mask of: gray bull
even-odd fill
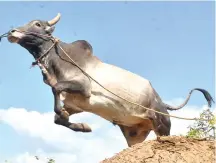
[[[120,96],[130,101],[132,101],[157,111],[168,114],[167,110],[178,110],[186,105],[190,97],[193,90],[201,91],[204,95],[210,106],[213,100],[210,94],[205,89],[196,88],[191,91],[183,104],[176,108],[163,103],[161,99],[149,81],[135,74],[115,66],[103,62],[93,55],[93,50],[90,44],[84,40],[80,40],[70,43],[65,43],[61,41],[54,45],[52,34],[54,30],[54,25],[60,20],[60,13],[55,18],[49,21],[33,20],[24,26],[11,30],[8,35],[8,40],[12,43],[17,43],[29,51],[40,64],[44,65],[51,79],[55,81],[53,85],[49,83],[48,76],[42,70],[43,79],[45,83],[51,85],[54,98],[55,124],[61,125],[73,130],[74,131],[87,132],[91,132],[91,128],[86,123],[73,123],[69,122],[69,116],[73,114],[80,113],[84,111],[96,114],[113,123],[118,125],[126,139],[129,147],[145,140],[151,130],[153,130],[157,136],[170,135],[170,130],[171,126],[170,117],[153,112],[127,102],[117,97],[104,89],[88,77],[70,61],[59,47],[62,47],[65,51],[83,70],[89,74],[96,80],[105,87]],[[62,107],[60,104],[61,100],[64,104]]]

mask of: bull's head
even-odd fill
[[[16,28],[11,30],[8,35],[8,38],[9,42],[13,43],[17,43],[29,50],[30,47],[37,46],[39,46],[44,43],[43,42],[47,40],[48,37],[47,36],[51,35],[55,28],[54,26],[60,19],[60,15],[59,13],[56,17],[49,21],[35,20],[32,21],[21,27]]]

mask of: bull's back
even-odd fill
[[[146,91],[148,92],[151,88],[149,81],[142,77],[129,71],[123,69],[109,64],[103,63],[101,63],[96,67],[94,71],[91,71],[94,73],[89,72],[95,80],[113,92],[130,99],[137,99],[137,97]],[[98,84],[93,81],[92,82],[92,90],[95,91],[99,90],[105,94],[109,93],[103,89]]]

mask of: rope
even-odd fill
[[[31,68],[32,67],[39,63],[41,59],[45,57],[48,53],[55,45],[59,40],[55,39],[53,40],[54,42],[48,50],[45,50],[47,51],[36,60],[37,61],[32,62]]]
[[[157,113],[167,116],[179,119],[188,120],[204,120],[206,119],[192,118],[188,118],[176,116],[168,114],[155,110],[154,110],[150,108],[145,107],[139,104],[128,100],[114,93],[108,89],[106,88],[97,81],[87,73],[78,65],[76,63],[64,50],[58,43],[57,45],[64,53],[71,61],[75,66],[79,68],[82,72],[90,78],[104,89],[112,94],[125,101],[134,105],[136,105],[145,109],[150,110]]]
[[[3,37],[7,37],[7,36],[9,32],[7,32],[3,34],[0,36],[0,43]]]

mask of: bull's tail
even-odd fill
[[[190,98],[193,91],[196,90],[202,92],[204,96],[208,103],[208,106],[211,107],[213,101],[214,104],[214,101],[209,92],[203,89],[197,88],[192,89],[189,93],[188,97],[186,99],[183,103],[184,104],[179,105],[181,106],[175,107],[171,106],[167,104],[164,105],[168,108],[167,109],[172,111],[174,110],[178,110],[184,107],[188,102]]]

